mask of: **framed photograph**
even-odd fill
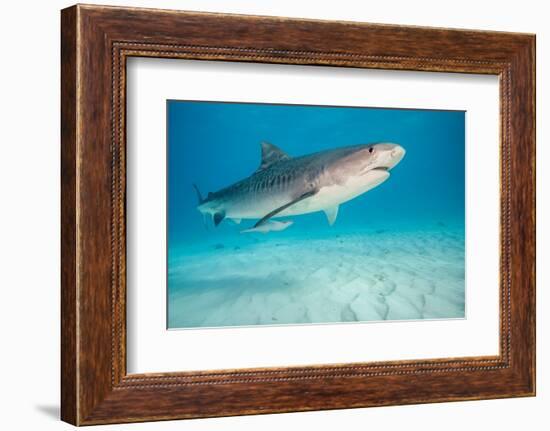
[[[61,44],[62,54],[62,382],[61,419],[76,425],[83,425],[528,396],[535,395],[535,35],[81,5],[62,10]]]

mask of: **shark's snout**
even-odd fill
[[[388,169],[390,169],[397,165],[403,158],[406,152],[404,148],[397,144],[393,144],[394,146],[389,152],[389,162]]]
[[[382,169],[389,170],[396,166],[402,159],[405,155],[405,151],[403,147],[397,144],[391,143],[381,143],[374,145],[373,159],[372,163],[376,169]]]
[[[403,158],[406,152],[402,146],[392,143],[378,143],[361,150],[361,154],[363,155],[364,164],[361,170],[361,175],[371,170],[381,170],[388,171],[397,165]]]

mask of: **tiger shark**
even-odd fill
[[[338,215],[339,205],[357,197],[386,181],[390,176],[390,170],[400,162],[405,154],[404,148],[394,143],[361,144],[333,149],[296,157],[292,157],[273,144],[261,142],[261,162],[259,168],[250,176],[218,191],[209,193],[204,199],[196,185],[194,185],[199,201],[198,210],[203,214],[210,214],[217,227],[226,217],[239,224],[244,219],[258,219],[253,228],[245,232],[266,232],[270,230],[282,230],[293,223],[276,223],[269,219],[325,211],[329,225],[333,225]]]

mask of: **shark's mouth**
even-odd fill
[[[378,167],[373,167],[375,168],[367,167],[363,168],[359,175],[361,176],[364,175],[368,174],[370,172],[376,172],[374,171],[383,172],[388,172],[389,174],[389,168],[387,167],[380,166]]]
[[[377,167],[370,170],[375,171],[385,171],[385,172],[389,171],[390,168],[386,167],[385,167],[379,166],[381,167]]]

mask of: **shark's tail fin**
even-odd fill
[[[197,185],[193,183],[193,186],[196,192],[199,204],[201,204],[205,201],[204,200]]]
[[[203,198],[199,189],[197,185],[193,183],[193,188],[194,188],[197,195],[198,203],[199,205],[203,203],[204,202],[204,198]],[[202,215],[203,220],[203,224],[206,230],[208,230],[207,220],[206,215],[204,212]]]

